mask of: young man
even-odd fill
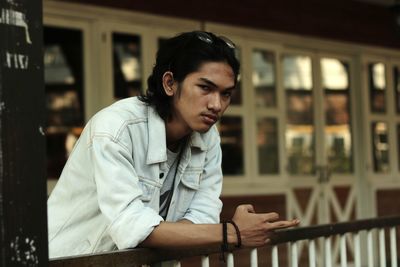
[[[297,225],[298,221],[279,221],[276,213],[256,214],[251,205],[238,206],[231,224],[219,225],[219,216],[222,205],[219,198],[222,186],[220,139],[215,125],[228,106],[237,82],[239,64],[234,54],[234,45],[226,39],[207,32],[196,31],[179,35],[166,41],[159,50],[153,72],[148,79],[148,89],[146,95],[122,100],[102,110],[89,121],[69,158],[58,183],[48,200],[50,257],[68,256],[141,246],[146,247],[180,247],[223,243],[237,244],[240,236],[242,246],[252,247],[266,244],[274,230]]]

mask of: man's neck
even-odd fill
[[[181,143],[179,140],[178,142],[172,143],[167,143],[167,146],[168,150],[172,151],[173,152],[178,152],[179,147]]]
[[[191,133],[191,131],[189,131],[185,128],[183,128],[181,124],[175,123],[173,122],[175,121],[169,121],[167,122],[166,123],[166,134],[167,148],[172,151],[175,152],[178,150],[179,146]]]

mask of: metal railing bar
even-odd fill
[[[275,235],[271,239],[271,244],[276,245],[276,244],[299,241],[299,240],[314,239],[320,237],[336,235],[341,235],[346,233],[355,232],[377,228],[391,227],[393,226],[400,225],[400,216],[392,216],[386,217],[360,220],[351,222],[343,222],[339,223],[305,227],[289,229],[288,230],[276,231]]]
[[[329,237],[325,237],[324,243],[325,255],[325,267],[332,267],[332,253],[331,238]]]
[[[297,243],[295,242],[290,244],[291,258],[291,266],[294,267],[298,267],[298,250]]]
[[[378,230],[379,234],[379,253],[380,263],[380,267],[386,267],[386,259],[385,242],[385,229],[380,229]]]
[[[277,246],[273,246],[272,249],[272,267],[279,267],[279,263],[278,248]]]
[[[354,267],[361,267],[361,248],[360,237],[360,233],[358,232],[354,234]]]
[[[391,267],[398,267],[397,259],[397,255],[396,238],[396,228],[394,227],[393,226],[390,230],[390,242],[391,260]]]
[[[346,235],[342,235],[341,237],[340,235],[340,253],[341,267],[347,267],[347,252],[346,239]]]
[[[255,248],[250,251],[250,266],[253,267],[258,267],[258,258],[257,249]]]
[[[371,230],[370,229],[367,233],[367,245],[368,263],[368,267],[373,267],[374,263],[373,250],[373,237],[372,235],[373,231]]]
[[[202,256],[201,259],[201,267],[209,267],[209,257],[207,256]]]
[[[309,249],[308,247],[309,255],[309,267],[316,267],[316,253],[315,244],[315,240],[310,240],[309,243]]]
[[[227,258],[227,267],[234,267],[234,257],[233,253],[228,253]]]

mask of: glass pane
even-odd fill
[[[256,95],[256,105],[262,107],[276,107],[276,89],[275,58],[274,53],[259,49],[255,49],[257,50],[253,50],[252,59],[253,68],[252,79],[253,85],[255,89]]]
[[[349,67],[348,63],[332,58],[321,58],[322,78],[324,91],[325,111],[325,141],[329,167],[333,172],[344,173],[349,173],[353,171],[352,146],[351,120],[350,105],[350,96]]]
[[[395,96],[396,96],[395,101],[396,101],[395,104],[397,113],[400,113],[400,68],[397,66],[396,65],[393,69],[394,84]]]
[[[72,150],[74,144],[82,129],[84,123],[83,86],[84,82],[83,71],[83,65],[82,32],[79,30],[45,26],[44,29],[44,56],[45,78],[46,110],[47,110],[46,121],[46,140],[47,162],[47,174],[49,178],[58,178],[69,154]]]
[[[311,58],[306,56],[294,56],[290,55],[282,58],[285,92],[287,121],[285,137],[286,137],[286,147],[288,158],[288,171],[292,174],[310,174],[314,172],[314,119],[313,114],[312,79]]]
[[[218,127],[220,132],[221,140],[221,146],[223,158],[222,163],[222,168],[224,175],[242,175],[244,172],[244,161],[243,138],[243,131],[242,133],[243,125],[242,118],[237,116],[223,116],[220,121]]]
[[[52,44],[50,43],[45,45],[44,59],[44,63],[46,68],[45,71],[45,83],[49,85],[52,84],[71,84],[75,83],[75,77],[73,73],[70,65],[67,61],[65,53],[64,53],[60,44]]]
[[[385,112],[386,110],[385,106],[386,106],[385,94],[386,87],[385,66],[383,63],[370,63],[368,66],[369,88],[370,96],[370,107],[372,112]]]
[[[137,35],[113,33],[112,37],[113,43],[113,66],[114,88],[114,97],[118,99],[139,95],[142,89],[142,60],[141,41],[141,37]]]
[[[259,167],[259,174],[277,174],[279,171],[279,158],[278,147],[279,147],[277,119],[271,118],[259,118],[257,124],[258,128],[257,135],[258,155]]]
[[[389,153],[388,132],[387,123],[383,122],[372,122],[372,146],[374,166],[374,171],[377,172],[387,173],[389,170]]]

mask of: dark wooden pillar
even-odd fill
[[[44,95],[43,47],[42,36],[42,0],[0,0],[0,246],[0,267],[21,266],[47,266],[48,259],[47,244],[46,195],[45,160],[45,140],[43,129],[45,100]]]

